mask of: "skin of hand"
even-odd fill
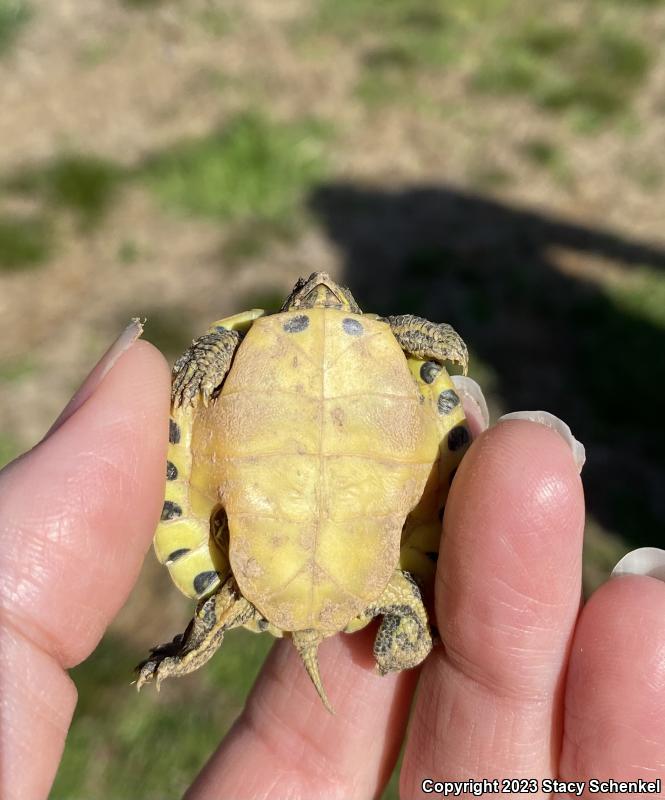
[[[465,406],[477,436],[459,469],[446,506],[436,591],[436,613],[442,641],[420,670],[381,677],[373,670],[372,643],[375,628],[326,640],[320,648],[321,671],[337,714],[330,716],[317,697],[290,641],[276,643],[238,720],[187,793],[189,800],[220,798],[369,798],[380,796],[406,735],[400,789],[402,798],[423,797],[422,780],[483,778],[632,779],[665,777],[665,585],[651,576],[629,576],[608,580],[581,610],[581,562],[584,503],[580,478],[568,444],[554,431],[534,422],[509,420],[483,432],[473,408]],[[76,690],[66,671],[90,655],[134,584],[161,511],[167,438],[170,374],[164,358],[149,344],[135,341],[141,329],[135,324],[110,349],[42,442],[0,472],[1,602],[0,654],[1,704],[0,796],[9,800],[45,799],[53,782],[76,701]]]

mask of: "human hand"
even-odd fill
[[[571,450],[558,434],[532,422],[506,421],[479,436],[460,466],[447,504],[437,586],[437,618],[442,640],[422,669],[402,766],[401,793],[404,798],[419,797],[422,779],[519,777],[582,780],[589,778],[656,778],[665,764],[665,624],[665,587],[652,578],[635,576],[610,581],[596,593],[579,617],[583,496]],[[94,372],[46,439],[0,474],[3,612],[0,645],[2,763],[0,796],[8,800],[46,797],[53,779],[75,703],[75,689],[65,670],[87,657],[128,595],[154,531],[162,504],[170,376],[162,356],[130,330]],[[380,677],[373,668],[370,628],[352,636],[333,636],[320,647],[321,671],[337,714],[333,717],[323,708],[290,642],[277,642],[240,717],[189,791],[189,799],[315,797],[366,798],[380,794],[403,742],[417,671]]]

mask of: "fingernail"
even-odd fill
[[[653,547],[644,547],[632,551],[628,553],[616,564],[611,573],[611,577],[629,575],[644,575],[653,577],[665,582],[665,550]]]
[[[459,395],[467,415],[477,420],[479,430],[472,433],[479,433],[486,429],[489,425],[489,414],[487,404],[481,388],[477,382],[467,376],[457,375],[452,375],[452,380]]]
[[[65,407],[51,427],[44,438],[48,438],[53,433],[85,403],[95,391],[98,386],[120,357],[141,335],[143,331],[143,325],[139,318],[134,318],[109,348]]]
[[[499,422],[506,420],[517,419],[532,421],[543,425],[554,430],[562,436],[569,446],[576,464],[579,472],[581,471],[586,459],[585,450],[584,445],[574,437],[570,428],[567,424],[557,417],[550,413],[545,411],[521,411],[506,414],[499,418]]]

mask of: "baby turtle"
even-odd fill
[[[431,650],[432,640],[426,607],[437,556],[443,504],[455,469],[469,441],[461,404],[443,362],[452,361],[467,369],[467,346],[448,324],[437,324],[412,315],[382,317],[362,313],[350,292],[321,272],[299,279],[278,313],[268,314],[259,308],[217,321],[174,364],[165,501],[154,541],[156,553],[183,594],[200,601],[186,632],[155,648],[138,667],[137,686],[194,671],[214,654],[227,630],[238,627],[290,636],[325,706],[331,709],[317,668],[317,647],[324,638],[339,632],[355,632],[375,617],[382,617],[373,648],[380,674],[416,667]]]

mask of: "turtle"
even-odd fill
[[[418,666],[433,648],[430,603],[445,500],[450,482],[470,439],[460,399],[444,363],[451,362],[467,373],[468,353],[463,339],[448,323],[435,323],[411,314],[387,316],[362,312],[349,289],[337,284],[326,272],[316,272],[299,279],[277,313],[254,309],[216,321],[176,361],[173,367],[165,498],[154,540],[155,553],[180,591],[198,603],[188,628],[168,643],[151,648],[149,656],[137,666],[137,687],[192,672],[209,660],[221,644],[226,631],[239,627],[291,638],[325,707],[332,711],[319,670],[317,648],[325,638],[340,632],[353,633],[380,616],[373,652],[380,675]]]

